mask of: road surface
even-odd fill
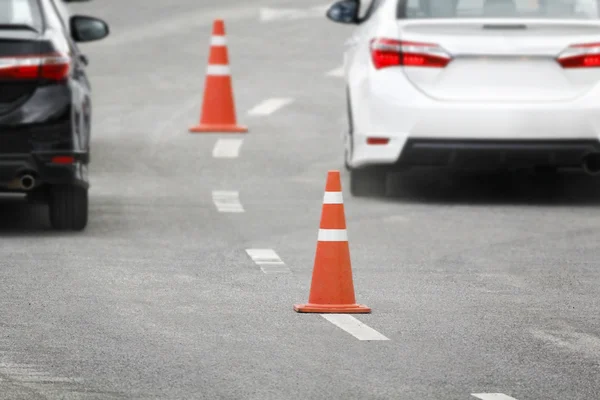
[[[74,6],[76,12],[106,18],[113,32],[104,42],[80,45],[91,61],[89,71],[94,89],[91,209],[88,230],[77,235],[51,232],[44,208],[3,199],[0,214],[0,399],[261,399],[580,400],[600,399],[599,245],[600,219],[600,185],[597,179],[566,175],[550,185],[519,174],[514,177],[414,172],[395,177],[392,196],[386,200],[353,199],[348,193],[347,173],[342,171],[348,230],[357,300],[373,309],[373,313],[349,318],[294,314],[292,305],[307,301],[327,170],[343,169],[341,133],[345,127],[344,85],[339,76],[344,41],[353,28],[333,24],[323,17],[324,1],[226,0],[213,1],[101,0]],[[188,128],[198,122],[213,19],[225,19],[239,122],[251,128],[247,135],[189,134]],[[256,255],[278,260],[277,269],[261,268]]]

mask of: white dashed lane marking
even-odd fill
[[[477,398],[481,400],[517,400],[517,399],[501,393],[482,393],[478,394],[472,394],[472,396]]]
[[[323,318],[324,318],[338,327],[360,340],[365,341],[384,341],[389,339],[377,331],[366,325],[350,315],[346,314],[321,314]]]
[[[241,147],[243,143],[243,139],[219,139],[216,143],[213,149],[212,153],[214,158],[237,158],[239,155]]]
[[[245,212],[240,202],[239,197],[239,193],[236,191],[213,191],[212,193],[213,201],[219,212],[230,213],[240,213]]]
[[[326,75],[330,77],[340,78],[344,77],[344,71],[343,67],[340,67],[333,70],[329,71]]]
[[[265,116],[270,115],[274,113],[284,107],[292,103],[294,100],[290,98],[272,98],[264,101],[256,106],[248,112],[249,115],[254,116]]]
[[[256,264],[260,267],[262,272],[267,274],[290,273],[290,270],[281,259],[274,250],[270,249],[247,249],[246,252],[254,262]]]

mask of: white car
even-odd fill
[[[352,195],[385,195],[386,177],[391,170],[408,166],[499,167],[510,166],[534,168],[549,172],[564,167],[582,168],[589,173],[600,173],[600,35],[599,0],[373,0],[364,17],[358,18],[358,0],[344,0],[333,4],[327,13],[328,18],[337,22],[358,25],[346,44],[344,65],[348,107],[349,129],[345,136],[346,167],[350,170]]]

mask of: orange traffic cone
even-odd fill
[[[200,121],[198,125],[191,127],[189,131],[195,133],[217,132],[230,133],[243,133],[248,131],[247,127],[237,125],[231,78],[230,74],[229,61],[226,39],[224,21],[222,20],[215,20],[213,26],[213,32],[211,40],[209,63],[207,70],[203,102]]]
[[[294,305],[294,311],[308,313],[370,313],[371,309],[363,305],[356,304],[351,266],[350,255],[346,227],[345,216],[339,171],[329,171],[328,175],[323,203],[319,233],[308,304]]]

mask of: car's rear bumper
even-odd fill
[[[600,141],[594,138],[554,139],[469,139],[393,136],[375,134],[370,136],[353,135],[353,154],[350,166],[355,167],[374,165],[407,166],[445,166],[471,168],[490,166],[527,167],[541,165],[551,165],[559,167],[578,167],[582,165],[583,158],[590,153],[600,153]],[[389,140],[387,144],[371,144],[367,142],[368,137],[384,138]]]
[[[436,165],[457,163],[464,161],[468,164],[477,165],[473,158],[483,158],[484,163],[499,160],[504,164],[515,162],[534,164],[539,163],[567,166],[575,162],[582,152],[599,149],[600,143],[600,87],[575,100],[550,102],[458,102],[438,101],[427,96],[407,82],[397,79],[393,85],[383,80],[373,80],[363,96],[359,88],[352,98],[354,131],[352,160],[349,165],[356,167],[378,164]],[[386,145],[373,145],[366,143],[369,137],[390,139]]]
[[[571,167],[577,168],[581,167],[583,159],[588,154],[600,152],[600,143],[596,140],[475,140],[422,139],[415,138],[407,140],[400,156],[394,164],[398,166],[445,166],[461,168],[529,167],[542,166]]]
[[[89,152],[80,150],[76,137],[72,133],[72,125],[69,116],[61,120],[50,123],[0,127],[0,191],[20,192],[29,191],[41,186],[59,184],[73,184],[88,187],[87,165],[89,161]],[[26,190],[20,186],[20,178],[25,175],[31,175],[35,180],[35,187]]]
[[[64,152],[44,152],[29,154],[0,154],[0,191],[5,192],[26,192],[45,185],[69,184],[78,185],[86,188],[89,186],[87,169],[88,155],[84,153]],[[34,181],[34,187],[30,188],[23,188],[21,185],[21,178],[26,175],[33,177]],[[73,157],[73,162],[64,163],[65,157]],[[52,160],[56,157],[61,157],[63,160]]]
[[[583,153],[600,150],[600,105],[595,109],[529,109],[488,108],[484,110],[477,107],[451,110],[405,108],[397,108],[394,114],[383,105],[378,110],[372,109],[370,115],[375,122],[361,126],[362,130],[354,132],[352,166],[357,167],[376,164],[439,165],[461,164],[477,166],[480,160],[485,164],[508,164],[512,163],[529,164],[550,164],[560,166],[580,165]],[[368,144],[367,139],[372,137],[388,139],[388,144]]]

